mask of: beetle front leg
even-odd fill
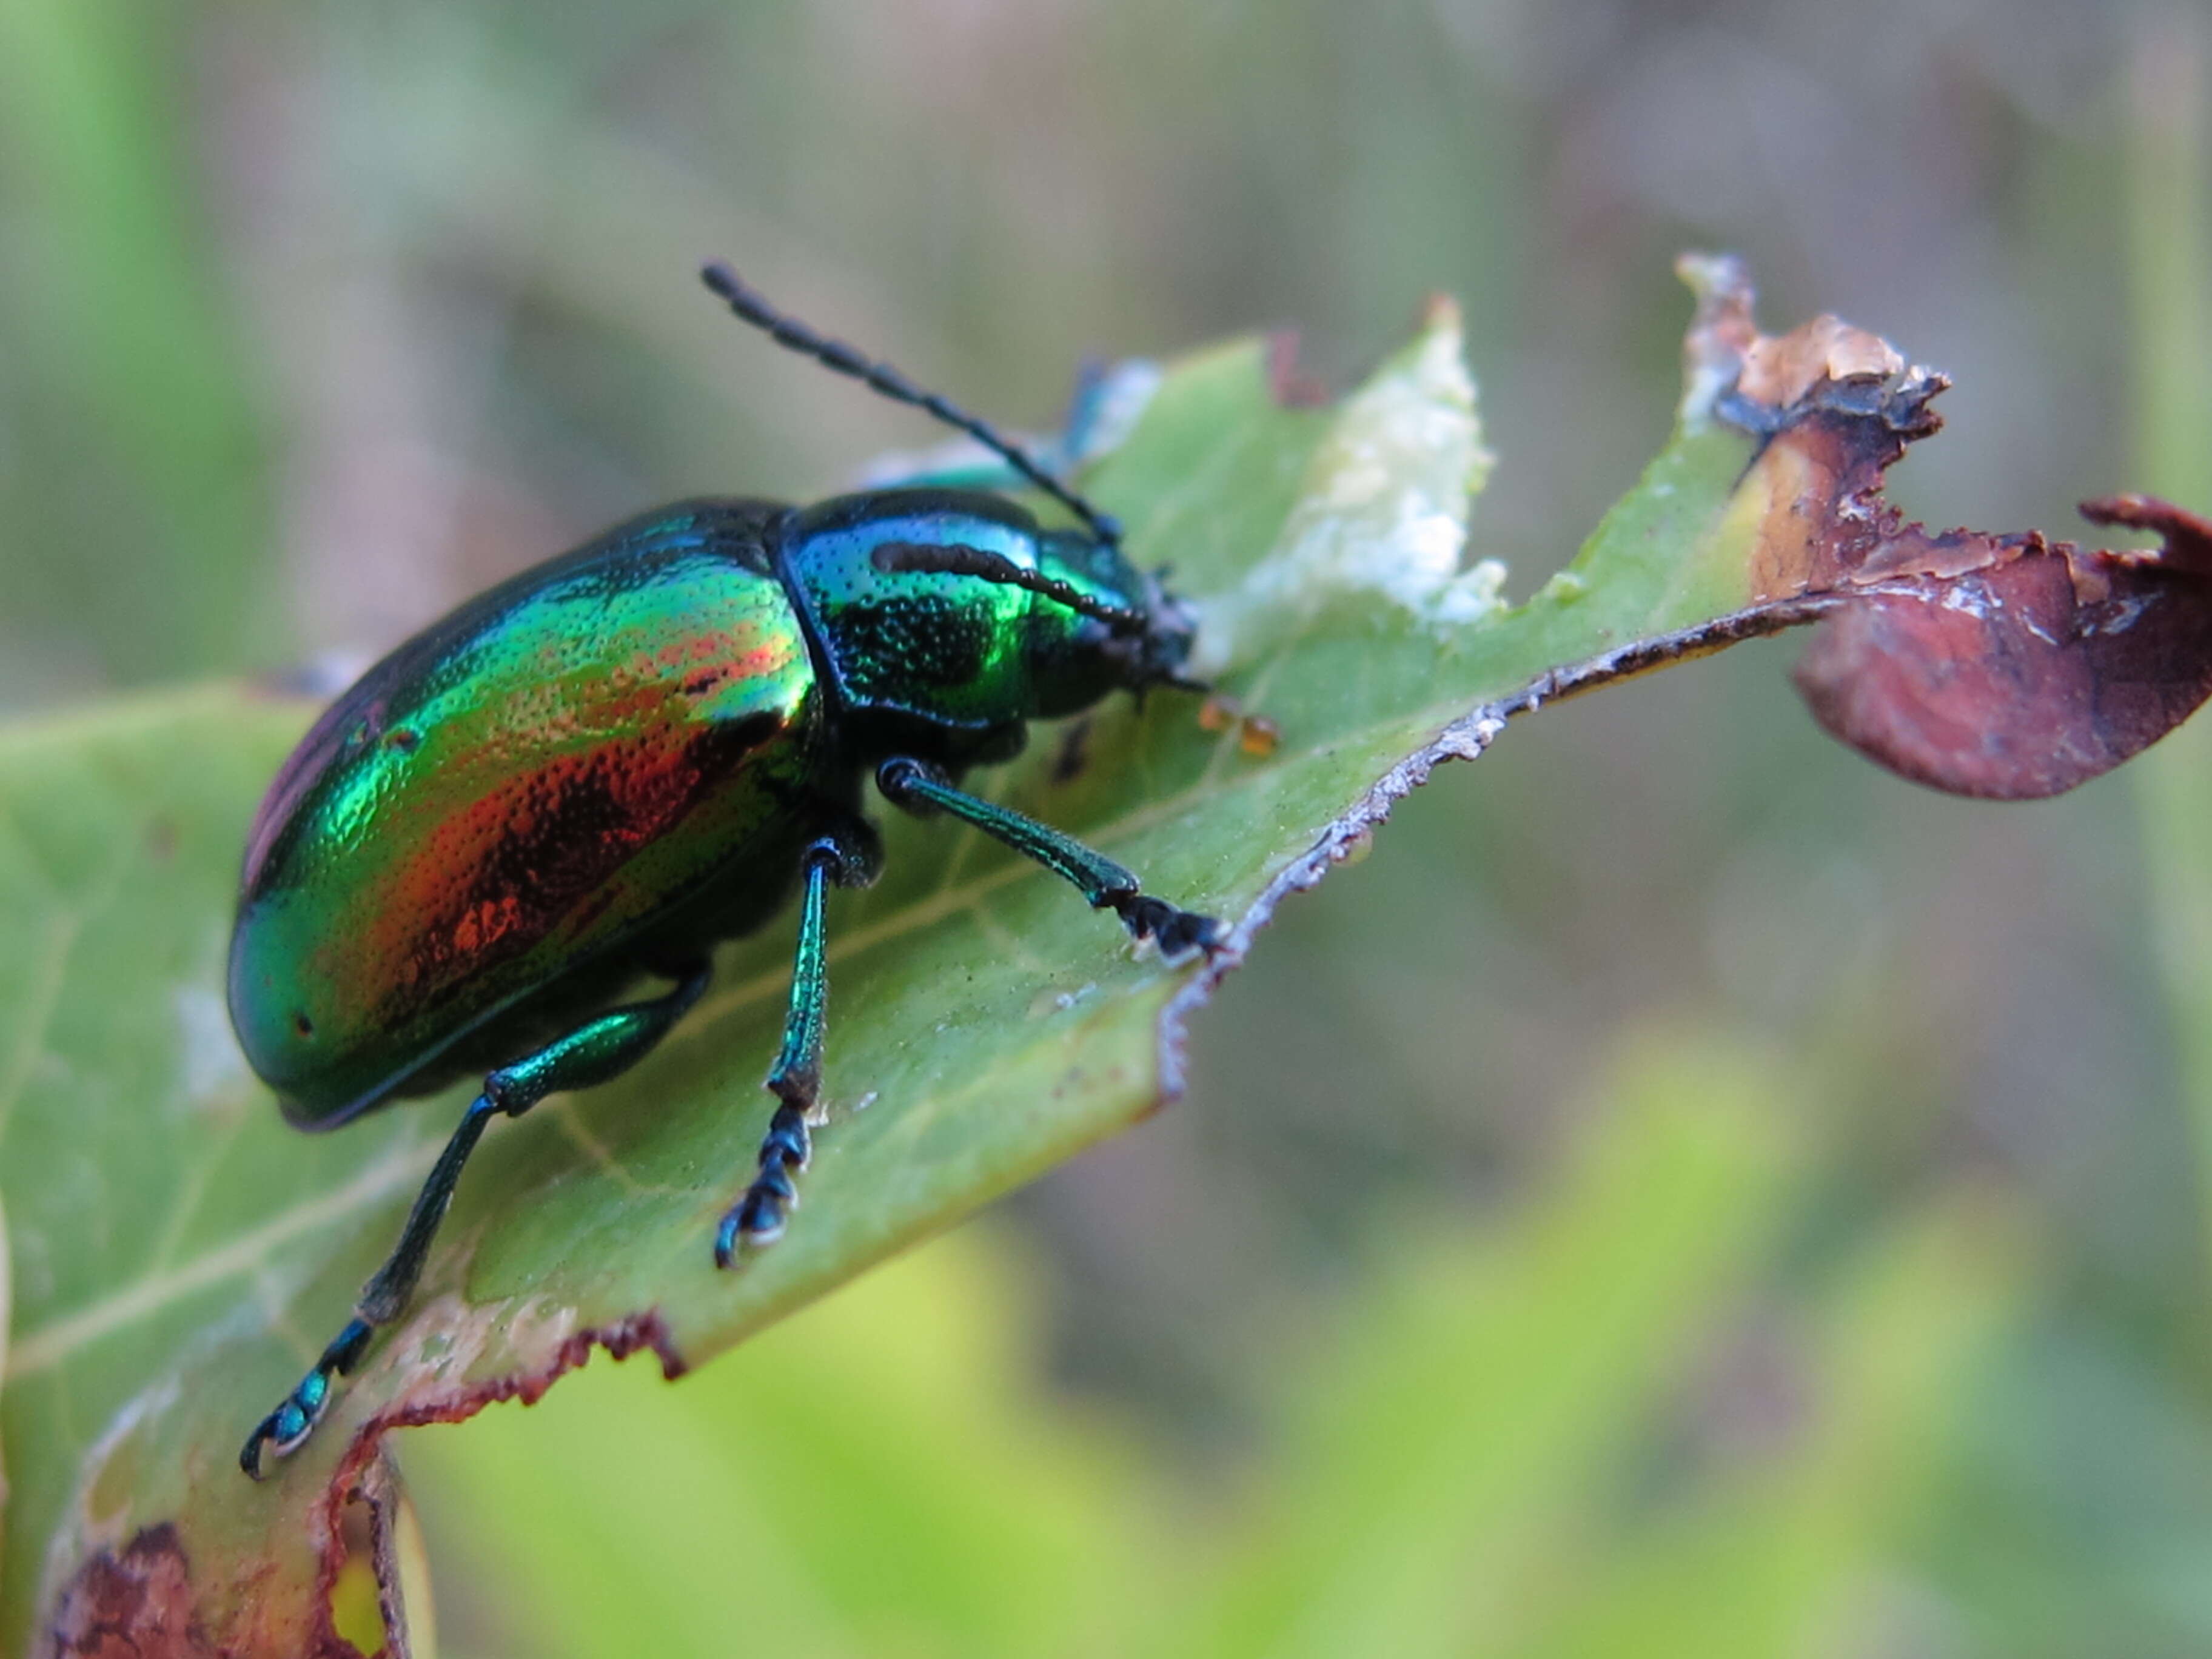
[[[802,860],[803,896],[793,978],[781,1049],[764,1085],[780,1102],[758,1152],[758,1172],[740,1199],[725,1214],[717,1230],[714,1253],[718,1267],[731,1267],[742,1245],[765,1246],[781,1236],[788,1210],[797,1204],[795,1177],[811,1160],[810,1117],[819,1095],[826,1012],[826,896],[828,885],[864,886],[872,881],[880,864],[880,847],[872,829],[857,819],[843,831],[823,836],[809,847]]]
[[[884,761],[877,772],[877,786],[888,800],[908,811],[945,811],[1062,877],[1079,890],[1092,908],[1114,909],[1134,939],[1154,938],[1164,955],[1172,959],[1196,950],[1211,953],[1218,945],[1222,925],[1214,918],[1185,910],[1144,892],[1135,874],[1072,837],[1014,811],[960,791],[928,763],[906,757]]]
[[[689,970],[678,988],[661,998],[612,1010],[522,1059],[489,1073],[419,1192],[397,1246],[364,1288],[352,1319],[284,1401],[257,1425],[240,1451],[240,1468],[259,1480],[264,1445],[282,1457],[306,1441],[330,1402],[336,1377],[353,1371],[378,1328],[398,1317],[410,1298],[465,1165],[489,1122],[495,1115],[519,1116],[552,1093],[597,1085],[626,1071],[652,1048],[704,990],[711,971],[704,963]]]

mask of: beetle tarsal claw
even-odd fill
[[[787,1210],[796,1206],[796,1195],[786,1176],[783,1184],[789,1196],[782,1198],[763,1188],[763,1176],[725,1216],[717,1231],[714,1254],[717,1267],[726,1270],[736,1264],[743,1253],[774,1243],[784,1231]]]
[[[715,1235],[714,1256],[718,1267],[730,1268],[745,1249],[763,1247],[781,1237],[789,1212],[799,1206],[797,1176],[810,1162],[811,1147],[807,1122],[808,1102],[786,1098],[778,1108],[759,1148],[757,1173],[741,1197],[725,1214]]]
[[[240,1451],[240,1468],[257,1480],[264,1477],[260,1457],[264,1445],[279,1459],[292,1453],[309,1437],[331,1401],[336,1376],[350,1372],[373,1337],[374,1326],[357,1315],[326,1348],[313,1367],[277,1407],[258,1425]]]
[[[1219,947],[1224,926],[1218,919],[1183,909],[1149,895],[1134,894],[1115,906],[1133,937],[1139,940],[1153,939],[1163,957],[1173,962],[1197,951],[1210,955]]]
[[[311,1435],[328,1402],[331,1390],[329,1376],[320,1369],[310,1373],[284,1401],[258,1424],[242,1448],[240,1462],[244,1471],[258,1480],[264,1476],[261,1456],[264,1449],[279,1460],[298,1449]]]

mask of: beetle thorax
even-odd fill
[[[1127,621],[1146,617],[1158,591],[1111,546],[1079,533],[1042,532],[1027,512],[994,495],[951,490],[896,490],[839,498],[796,514],[787,523],[780,556],[842,716],[866,731],[888,726],[899,740],[960,744],[960,735],[1000,732],[1024,720],[1075,713],[1117,690],[1156,682],[1180,663],[1180,649]]]

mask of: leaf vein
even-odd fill
[[[70,1354],[193,1293],[232,1277],[253,1272],[276,1247],[374,1205],[419,1182],[434,1163],[439,1149],[436,1144],[422,1143],[388,1155],[362,1170],[349,1183],[296,1206],[223,1245],[167,1271],[147,1275],[76,1311],[24,1334],[11,1345],[3,1380],[8,1382],[59,1366]]]

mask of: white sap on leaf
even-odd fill
[[[1040,989],[1032,998],[1027,1010],[1027,1017],[1032,1019],[1042,1018],[1053,1014],[1072,1011],[1094,994],[1097,988],[1095,982],[1087,981],[1076,989],[1069,990],[1048,985]]]
[[[1570,569],[1561,569],[1554,574],[1539,592],[1537,598],[1557,604],[1565,604],[1583,598],[1589,592],[1589,583],[1582,574]]]
[[[1206,601],[1194,670],[1203,678],[1267,649],[1285,631],[1334,602],[1348,597],[1380,596],[1432,624],[1454,628],[1481,622],[1502,610],[1503,563],[1489,559],[1462,570],[1470,498],[1482,485],[1493,459],[1482,444],[1474,383],[1464,362],[1457,311],[1439,301],[1420,337],[1344,402],[1310,463],[1297,500],[1273,550],[1249,569],[1237,587]]]

